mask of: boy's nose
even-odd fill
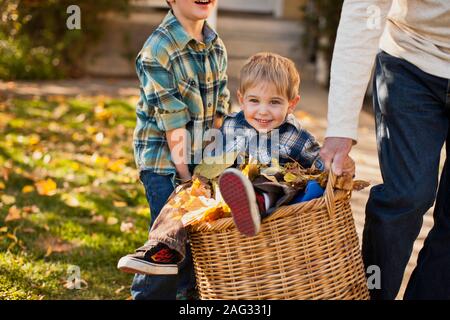
[[[259,109],[258,107],[258,113],[262,115],[268,114],[268,111],[267,106],[263,105],[261,105]]]

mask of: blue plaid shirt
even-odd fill
[[[313,136],[309,132],[302,128],[300,124],[293,114],[288,114],[284,122],[276,129],[274,129],[267,134],[258,133],[246,120],[243,111],[229,115],[225,119],[221,130],[223,135],[224,141],[223,150],[226,152],[243,152],[257,158],[259,163],[270,164],[274,156],[278,158],[280,164],[284,164],[288,162],[297,161],[305,168],[309,168],[314,165],[316,168],[323,171],[325,167],[323,162],[319,156],[320,146]]]
[[[160,25],[150,36],[136,58],[136,70],[140,83],[140,99],[136,106],[137,120],[133,138],[135,160],[139,171],[147,170],[164,175],[172,174],[175,178],[176,170],[171,158],[169,147],[166,138],[166,132],[178,128],[185,127],[191,134],[195,127],[205,130],[213,127],[214,116],[218,115],[227,115],[229,107],[229,92],[227,88],[227,54],[223,43],[214,30],[205,22],[203,29],[204,42],[199,42],[188,34],[170,10]],[[202,148],[193,144],[191,148],[192,154],[198,150],[194,148]]]

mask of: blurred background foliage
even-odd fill
[[[74,4],[73,0],[0,0],[0,79],[14,80],[19,79],[54,79],[66,77],[78,77],[83,75],[83,54],[89,46],[99,40],[103,32],[105,32],[104,17],[107,12],[117,12],[127,14],[130,0],[78,0]],[[65,26],[69,15],[66,11],[71,4],[79,5],[81,12],[81,30],[70,30]]]
[[[326,70],[330,70],[333,52],[342,8],[344,0],[309,0],[301,7],[304,13],[304,17],[303,21],[305,26],[306,31],[303,35],[303,44],[307,50],[310,62],[316,62],[317,56],[318,54],[322,54],[327,66]],[[329,74],[328,78],[327,85],[329,80]]]

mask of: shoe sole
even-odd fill
[[[219,189],[224,200],[230,208],[234,222],[239,232],[247,236],[254,236],[259,232],[261,219],[257,205],[255,193],[253,192],[253,186],[249,180],[239,170],[231,168],[233,169],[228,169],[219,177]]]
[[[135,273],[153,275],[174,275],[178,274],[178,266],[175,264],[170,264],[164,265],[156,264],[140,260],[140,259],[125,256],[120,259],[118,263],[117,268],[124,272],[129,273]]]

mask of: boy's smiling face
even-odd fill
[[[184,16],[185,18],[193,21],[204,20],[208,18],[212,12],[216,4],[217,0],[170,0],[169,2],[174,10],[175,10],[180,14]]]
[[[290,101],[287,96],[278,92],[275,85],[271,83],[265,83],[263,82],[246,90],[243,95],[238,91],[238,97],[241,108],[248,123],[259,132],[268,132],[280,126],[284,121],[289,113],[292,113],[301,97],[297,96]]]

